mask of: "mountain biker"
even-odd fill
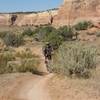
[[[53,49],[50,43],[48,43],[45,47],[43,51],[45,58],[45,63],[48,63],[48,61],[52,60],[52,55]]]

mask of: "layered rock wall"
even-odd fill
[[[55,25],[61,25],[59,26],[69,24],[75,22],[77,20],[93,20],[97,21],[95,20],[100,20],[100,0],[64,0],[64,2],[60,8],[59,9],[58,14],[54,21],[55,21]]]
[[[9,14],[0,14],[0,26],[7,25],[9,25]]]
[[[50,22],[51,17],[52,17],[56,16],[58,11],[56,10],[55,10],[48,12],[49,11],[45,12],[36,13],[22,14],[16,14],[17,16],[17,18],[14,24],[15,25],[21,26],[30,25],[34,25],[32,26],[37,25],[43,25],[51,23]],[[3,25],[9,25],[12,23],[10,21],[12,14],[0,14],[0,26]]]
[[[53,18],[53,25],[56,26],[60,26],[64,25],[71,24],[79,20],[87,20],[100,21],[100,0],[64,0],[64,1],[61,6],[60,6],[58,10],[54,10],[49,12],[47,11],[38,13],[22,14],[17,14],[17,17],[18,15],[16,22],[15,20],[15,25],[21,26],[28,25],[44,25],[50,23],[50,20],[52,16]],[[10,25],[10,22],[11,14],[0,14],[0,25]]]

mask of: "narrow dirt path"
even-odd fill
[[[10,83],[8,86],[10,88],[5,88],[5,89],[2,94],[0,98],[0,100],[51,100],[50,93],[49,95],[48,89],[48,85],[47,87],[49,79],[52,79],[50,78],[54,75],[53,74],[49,74],[48,73],[45,63],[45,59],[42,52],[42,45],[38,45],[34,44],[32,45],[26,45],[25,48],[30,48],[30,49],[32,52],[34,54],[38,56],[39,56],[40,60],[40,65],[39,69],[40,68],[39,70],[42,72],[47,74],[47,75],[40,76],[36,75],[31,75],[33,74],[29,75],[27,74],[24,76],[19,76],[18,78],[11,82]]]
[[[47,84],[49,79],[53,76],[53,74],[49,74],[45,76],[38,76],[30,75],[22,77],[18,79],[14,82],[11,84],[13,85],[11,85],[9,90],[5,90],[4,93],[0,99],[1,100],[51,100],[50,96],[48,92],[47,85],[49,84]]]
[[[42,79],[35,85],[34,86],[34,87],[30,89],[32,90],[29,90],[28,96],[29,100],[51,100],[51,98],[46,87],[47,87],[47,83],[48,81],[52,76],[52,74],[51,74],[49,75],[48,75]],[[33,94],[34,94],[34,95],[33,96]]]

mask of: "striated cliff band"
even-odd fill
[[[34,12],[32,13],[33,12],[29,13],[20,13],[6,14],[0,14],[0,26],[10,25],[11,23],[11,19],[12,15],[16,15],[17,17],[14,23],[14,25],[22,26],[33,25],[43,25],[51,23],[50,22],[51,16],[52,18],[57,15],[58,10],[54,10],[52,11],[47,11],[35,13]]]
[[[63,4],[59,7],[59,9],[47,11],[35,13],[14,13],[17,15],[16,22],[15,20],[14,25],[22,26],[26,25],[30,25],[34,26],[37,25],[41,25],[50,24],[51,23],[51,19],[52,19],[52,25],[56,26],[60,26],[68,24],[71,24],[77,21],[82,20],[89,20],[100,22],[100,0],[64,0]],[[11,23],[10,21],[12,14],[0,14],[0,26],[5,25],[10,25]]]
[[[89,20],[96,21],[100,21],[100,0],[64,0],[64,2],[61,7],[60,7],[56,18],[55,19],[55,24],[58,25],[56,24],[61,25],[66,25],[66,22],[68,25],[68,23],[70,24],[76,21],[81,20]]]

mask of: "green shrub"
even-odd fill
[[[8,46],[12,46],[16,47],[20,46],[23,42],[23,36],[20,34],[7,33],[3,39],[5,44]]]
[[[52,48],[56,49],[61,45],[63,41],[63,37],[61,36],[55,31],[56,32],[52,32],[48,34],[45,38],[45,42],[51,43],[50,44],[54,47]]]
[[[34,31],[29,28],[25,30],[24,30],[22,34],[24,35],[22,36],[32,36],[36,33]]]
[[[40,40],[38,41],[44,41],[44,40],[48,35],[50,33],[55,31],[56,29],[54,27],[50,26],[43,26],[39,27],[34,30],[36,34],[36,36],[34,36]]]
[[[94,25],[89,21],[82,21],[80,22],[75,25],[74,26],[75,29],[78,30],[87,30],[87,29],[92,27]]]
[[[59,36],[60,34],[63,38],[63,40],[69,40],[70,39],[71,40],[73,38],[74,32],[72,27],[67,26],[62,26],[64,27],[60,27],[58,30]]]
[[[47,44],[47,42],[51,44],[53,44],[51,45],[55,48],[58,48],[61,43],[62,43],[63,39],[63,37],[58,33],[57,29],[53,28],[55,27],[49,26],[44,26],[37,28],[35,31],[37,32],[36,37],[37,37],[39,41],[46,42]]]
[[[91,47],[80,44],[74,43],[71,44],[70,42],[69,44],[65,44],[61,45],[54,57],[53,62],[52,61],[50,66],[49,64],[49,69],[54,72],[62,74],[71,76],[74,75],[78,77],[80,77],[89,78],[91,73],[90,74],[90,69],[92,69],[96,67],[96,49]]]

